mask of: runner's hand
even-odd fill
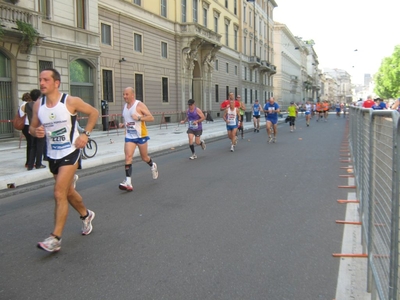
[[[88,136],[85,134],[80,134],[76,140],[75,143],[75,147],[80,149],[85,147],[88,141]]]
[[[45,130],[43,125],[40,126],[36,128],[35,129],[35,135],[37,138],[41,138],[45,137]]]

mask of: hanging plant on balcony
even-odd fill
[[[33,47],[36,43],[39,36],[39,33],[35,30],[31,24],[18,20],[16,22],[18,30],[22,32],[23,36],[20,45],[22,45],[26,46],[26,49],[22,49],[25,50],[22,52],[30,53]]]

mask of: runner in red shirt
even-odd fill
[[[225,110],[226,108],[230,106],[230,102],[231,98],[232,100],[236,99],[234,97],[234,93],[230,93],[229,95],[229,99],[226,100],[221,103],[220,108],[221,111]],[[238,100],[235,100],[235,107],[239,108],[240,106],[240,104]]]

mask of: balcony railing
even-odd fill
[[[255,56],[250,56],[249,59],[249,65],[252,67],[260,67],[261,65],[261,59],[259,57]]]
[[[194,24],[192,23],[190,24],[184,24],[180,25],[181,31],[182,34],[186,36],[191,35],[205,39],[210,42],[217,44],[221,44],[221,35],[205,27],[198,24]]]
[[[0,3],[0,19],[3,26],[7,29],[16,29],[17,27],[16,21],[21,21],[32,25],[35,30],[40,31],[41,25],[41,19],[38,14],[30,10],[25,9],[14,5],[9,5],[6,3]]]

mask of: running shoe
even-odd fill
[[[50,236],[43,241],[44,242],[39,242],[37,245],[37,247],[46,251],[51,252],[56,252],[60,250],[61,246],[61,238],[59,241],[56,237],[52,236]]]
[[[258,131],[256,130],[258,129],[254,128],[254,132]]]
[[[189,159],[193,160],[197,158],[197,156],[198,155],[194,154],[190,156]]]
[[[153,163],[153,167],[152,165],[151,170],[153,179],[157,179],[158,177],[158,169],[156,163]]]
[[[85,218],[83,220],[81,216],[81,218],[83,223],[82,228],[82,235],[86,235],[90,234],[93,228],[92,224],[91,223],[95,217],[95,213],[93,211],[87,210],[88,212],[88,216]]]
[[[257,129],[257,133],[259,133],[259,129]]]
[[[234,145],[231,145],[230,151],[233,152],[234,152]]]
[[[273,139],[272,136],[269,136],[268,144],[269,143],[271,143]]]
[[[276,143],[276,137],[273,138],[273,143]]]
[[[200,144],[203,151],[204,150],[206,149],[206,145],[204,140],[199,141],[202,143]]]
[[[119,184],[119,188],[120,190],[133,191],[133,187],[132,185],[127,183],[125,179],[123,182]]]
[[[76,184],[79,178],[79,176],[75,174],[74,177],[73,181],[73,185],[74,189],[76,188]]]

